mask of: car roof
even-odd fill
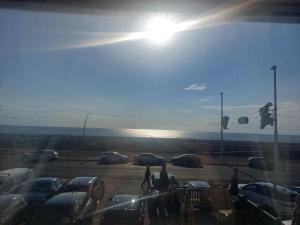
[[[139,156],[137,157],[142,156],[148,156],[146,155],[151,156],[152,156],[160,158],[164,158],[164,157],[157,155],[153,153],[148,153],[150,152],[146,153],[141,153],[134,156]]]
[[[32,181],[32,183],[50,183],[54,182],[59,179],[61,178],[49,177],[44,177],[42,178],[37,178]]]
[[[255,159],[264,159],[264,157],[249,157],[248,160]]]
[[[267,182],[255,182],[251,184],[256,184],[262,186],[266,186],[270,188],[276,188],[277,191],[285,192],[285,193],[289,192],[295,194],[293,193],[297,193],[294,191],[279,185],[274,184]]]
[[[88,186],[92,183],[98,178],[96,177],[90,177],[87,176],[83,177],[76,177],[71,180],[68,185],[84,186]]]
[[[200,158],[200,156],[196,154],[183,154],[177,157],[196,157]]]
[[[111,203],[110,201],[109,207],[113,207],[109,210],[125,210],[129,208],[132,209],[137,209],[139,205],[140,204],[137,204],[139,197],[138,195],[114,195],[112,198]]]
[[[118,152],[112,151],[108,151],[104,152],[99,153],[101,154],[116,154]]]
[[[160,173],[159,172],[155,172],[151,175],[156,179],[159,179],[160,177]],[[170,173],[167,173],[168,175],[169,180],[170,178],[174,175]]]
[[[154,154],[149,152],[147,153],[143,153],[137,154],[137,156],[148,155],[156,155]]]
[[[203,181],[190,181],[186,182],[189,183],[194,187],[209,187],[211,186],[207,183],[209,182]]]
[[[61,205],[59,206],[68,205],[75,205],[79,202],[84,198],[87,196],[86,192],[64,192],[66,193],[61,193],[57,195],[54,196],[44,203],[45,206],[52,206]]]

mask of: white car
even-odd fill
[[[264,182],[254,182],[244,186],[240,189],[240,193],[242,194],[249,200],[256,204],[258,204],[265,210],[274,216],[279,216],[283,218],[289,218],[293,213],[294,201],[298,193],[291,190],[275,184]]]
[[[35,178],[35,175],[33,170],[28,168],[11,168],[13,169],[9,169],[1,171],[0,172],[0,194],[6,193],[7,192],[12,188],[17,185],[21,184],[27,181],[32,180]]]
[[[163,157],[156,155],[152,153],[140,153],[142,154],[135,155],[134,158],[134,162],[135,164],[148,165],[164,165],[162,164],[166,163],[166,159]]]
[[[33,153],[24,153],[23,157],[28,161],[31,162],[37,162],[42,161],[44,162],[53,161],[59,158],[59,157],[58,153],[54,150],[50,150],[46,149],[46,150],[37,151]]]
[[[184,185],[185,188],[200,188],[207,189],[211,187],[208,183],[209,182],[203,181],[187,181]]]
[[[112,164],[127,163],[128,161],[128,157],[117,152],[104,152],[102,153],[101,154],[98,163],[101,164]]]
[[[263,157],[249,157],[248,160],[248,166],[252,168],[255,168],[265,170],[272,170],[274,169],[274,165],[273,161],[269,160],[267,160]]]

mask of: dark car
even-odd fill
[[[91,199],[93,200],[94,206],[95,208],[102,200],[104,195],[105,189],[104,182],[97,177],[76,177],[73,179],[64,187],[63,192],[71,192],[75,191],[86,192]]]
[[[26,215],[27,213],[27,204],[22,195],[9,194],[7,195],[0,195],[0,225],[16,225],[22,222],[25,222],[27,217]]]
[[[22,194],[22,195],[28,204],[28,205],[31,210],[43,202],[59,192],[60,192],[66,183],[64,179],[57,178],[51,177],[45,177],[43,178],[38,178],[32,181],[24,183],[20,185],[16,186],[10,190],[11,195],[12,194]]]
[[[300,187],[299,186],[295,186],[293,187],[289,187],[289,189],[298,193],[299,195],[300,193]]]
[[[158,172],[154,172],[151,176],[151,183],[154,189],[156,190],[160,190],[160,173]],[[170,173],[168,173],[168,178],[170,183],[171,179],[171,177],[172,177],[174,176]],[[175,181],[178,185],[178,183],[175,177],[173,178],[175,178]]]
[[[198,155],[194,154],[181,154],[183,155],[173,157],[171,160],[171,163],[175,165],[189,167],[200,167],[201,165],[201,159]]]
[[[139,200],[139,196],[135,195],[114,195],[110,200],[109,206],[102,219],[101,225],[110,225],[119,224],[126,225],[124,224],[136,225],[140,225],[144,224],[144,205],[143,201]]]
[[[271,214],[275,216],[279,216],[283,218],[289,218],[293,213],[294,202],[296,197],[298,193],[296,192],[281,186],[270,183],[264,182],[256,182],[245,185],[240,188],[240,193],[244,195],[248,199],[253,202],[260,205],[263,209],[267,211]]]
[[[164,165],[162,164],[166,163],[166,159],[163,157],[156,155],[152,153],[140,153],[142,154],[135,155],[134,158],[134,162],[135,164],[144,165],[153,165],[151,166],[158,165]]]
[[[36,211],[31,220],[30,225],[73,225],[78,224],[82,225],[86,224],[87,225],[91,224],[93,210],[93,204],[92,199],[89,198],[86,192],[70,192],[66,193],[61,193],[52,197],[41,205]]]
[[[266,170],[272,170],[274,169],[274,165],[273,161],[269,160],[267,160],[263,157],[249,157],[248,160],[248,166],[252,168],[254,168]]]

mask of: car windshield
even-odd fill
[[[29,192],[43,193],[47,193],[51,191],[51,183],[45,183],[35,182],[37,183],[33,183],[29,189]]]
[[[64,189],[64,190],[68,192],[71,191],[86,192],[88,191],[88,186],[83,186],[74,184],[74,185],[72,184],[67,185]]]
[[[18,212],[22,224],[49,225],[73,223],[60,207],[46,208],[48,202],[62,193],[61,204],[65,203],[80,192],[84,192],[84,199],[78,209],[78,214],[85,215],[77,223],[110,225],[104,214],[110,208],[111,196],[138,196],[139,210],[131,214],[130,221],[125,221],[129,212],[125,212],[119,222],[142,225],[171,224],[232,224],[236,225],[251,224],[295,223],[300,196],[290,190],[300,187],[300,2],[295,0],[231,1],[188,0],[184,1],[161,0],[157,1],[145,0],[104,1],[100,0],[53,1],[47,0],[13,1],[0,0],[0,195],[19,194],[27,201],[26,211]]]

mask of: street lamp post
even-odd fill
[[[220,135],[220,153],[221,163],[223,163],[223,153],[224,149],[223,144],[223,92],[220,93],[221,99],[221,119],[220,126],[221,130]]]
[[[275,73],[273,73],[274,75],[274,166],[275,172],[277,172],[279,167],[279,162],[278,137],[277,119],[277,82],[276,78],[277,66],[275,65],[273,66],[269,69]]]
[[[85,136],[86,128],[87,121],[89,117],[92,113],[90,111],[86,116],[84,121],[83,128],[83,134],[82,132],[83,138]]]

